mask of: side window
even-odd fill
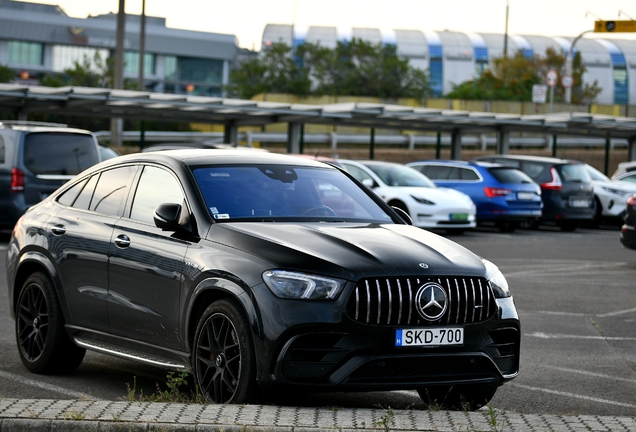
[[[0,138],[0,164],[4,163],[5,161],[5,145],[4,140],[1,135]]]
[[[166,203],[174,203],[181,204],[185,198],[179,183],[172,174],[165,170],[160,168],[150,166],[146,166],[144,169],[138,184],[131,210],[130,218],[151,224],[154,224],[153,217],[154,210],[159,204]]]
[[[361,182],[367,179],[372,180],[375,184],[375,181],[373,181],[372,177],[363,170],[355,166],[345,164],[346,170],[355,178],[359,181]]]
[[[449,179],[450,174],[452,170],[452,167],[440,165],[433,165],[428,167],[426,174],[429,179],[434,180],[445,180]]]
[[[460,169],[461,174],[460,176],[462,180],[473,181],[479,180],[479,176],[477,174],[473,169]]]
[[[86,184],[88,180],[84,180],[74,185],[65,191],[59,196],[57,201],[61,204],[65,206],[71,206],[82,189]]]
[[[128,166],[102,172],[98,181],[90,206],[90,210],[104,214],[115,215],[119,214],[122,203],[128,193],[129,189],[135,170],[135,166]]]
[[[73,204],[73,208],[88,210],[97,182],[99,175],[93,175],[85,186],[75,200]]]

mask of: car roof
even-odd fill
[[[298,166],[335,168],[328,164],[313,160],[296,157],[289,155],[266,152],[259,152],[243,151],[235,149],[181,149],[177,150],[168,150],[157,152],[135,153],[108,160],[99,165],[99,167],[129,163],[151,163],[182,164],[190,166],[220,165],[235,164],[281,164]]]
[[[580,164],[581,162],[576,160],[551,157],[538,156],[530,155],[489,155],[485,156],[482,156],[474,159],[477,161],[481,158],[495,158],[515,160],[531,161],[547,163],[552,164],[568,164],[566,163]]]
[[[440,160],[437,159],[433,160],[422,160],[416,161],[406,164],[407,166],[416,164],[421,163],[441,165],[450,166],[461,166],[478,167],[489,168],[493,167],[508,168],[518,169],[518,168],[503,164],[486,161],[470,160],[472,161],[450,160]]]

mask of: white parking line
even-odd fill
[[[636,384],[636,380],[627,378],[620,377],[604,374],[593,372],[585,371],[576,369],[566,368],[555,366],[545,365],[541,365],[541,367],[560,371],[562,372],[578,374],[592,377],[597,378],[607,379],[617,381],[621,381]]]
[[[585,400],[599,403],[603,403],[618,406],[630,408],[636,408],[636,405],[627,403],[620,402],[604,399],[581,395],[572,393],[553,390],[535,387],[519,384],[513,382],[508,385],[532,391],[538,391],[551,394]]]
[[[633,309],[624,310],[613,312],[606,313],[604,314],[599,314],[595,316],[599,317],[608,317],[621,315],[631,313],[636,312],[636,308],[631,308]]]
[[[6,371],[0,370],[0,378],[11,380],[23,384],[35,387],[65,395],[77,399],[84,399],[101,400],[101,399],[85,393],[75,391],[54,385],[41,382],[23,377]]]
[[[555,334],[551,334],[539,332],[532,333],[527,333],[523,336],[535,337],[545,339],[578,339],[599,340],[622,341],[636,341],[636,337],[616,337],[594,336],[577,335]]]

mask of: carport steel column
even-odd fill
[[[224,125],[224,143],[229,144],[236,146],[238,145],[238,128],[234,122],[229,122]]]
[[[461,160],[461,129],[454,129],[451,134],[451,138],[450,159],[453,160]]]
[[[509,154],[509,148],[510,132],[503,130],[499,130],[497,134],[497,148],[496,153],[504,155]]]
[[[287,144],[287,152],[293,154],[300,154],[300,141],[301,123],[295,123],[291,122],[288,123]]]

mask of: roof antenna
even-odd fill
[[[587,18],[588,14],[593,16],[599,20],[599,21],[603,21],[602,19],[595,14],[589,11],[586,11],[585,17]]]
[[[620,18],[621,14],[628,17],[630,20],[634,21],[634,19],[626,13],[623,11],[619,10],[618,15]]]

